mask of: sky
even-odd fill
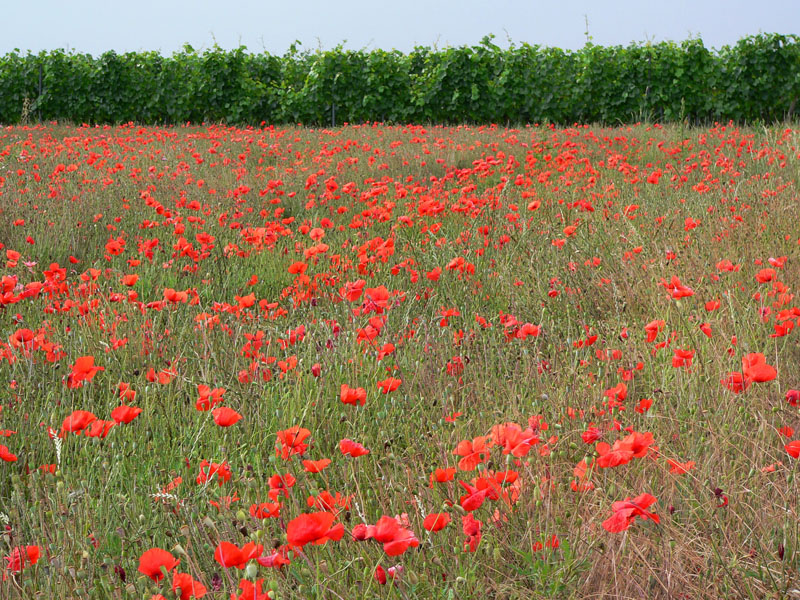
[[[595,45],[627,45],[632,42],[678,41],[699,37],[709,49],[734,44],[744,36],[762,33],[800,33],[800,2],[796,0],[673,0],[656,2],[649,0],[390,0],[280,0],[139,0],[124,3],[113,0],[33,0],[25,3],[14,0],[0,0],[4,24],[0,41],[0,55],[19,49],[22,53],[61,48],[97,56],[106,51],[158,51],[167,56],[181,49],[186,42],[200,52],[216,45],[228,50],[244,44],[249,51],[282,55],[296,39],[302,49],[330,49],[340,44],[349,49],[397,49],[406,53],[418,45],[436,47],[475,45],[487,34],[494,34],[496,44],[506,48],[510,42],[573,49],[584,47],[588,36]]]

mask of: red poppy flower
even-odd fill
[[[430,478],[430,482],[429,487],[433,487],[434,482],[442,483],[450,481],[453,481],[456,472],[456,468],[437,468],[431,473]]]
[[[756,279],[758,283],[766,283],[774,280],[776,276],[776,272],[775,269],[770,268],[766,268],[760,270],[756,275]]]
[[[346,510],[350,510],[351,501],[354,495],[343,495],[337,491],[334,496],[328,490],[324,490],[316,496],[309,496],[307,499],[307,506],[336,514],[340,513],[340,509]]]
[[[539,437],[534,433],[532,428],[529,427],[524,430],[516,423],[507,423],[503,425],[497,425],[492,428],[492,438],[495,444],[503,447],[503,454],[506,455],[510,454],[515,457],[519,458],[527,455],[532,446],[539,444]]]
[[[584,458],[576,465],[573,471],[573,474],[578,480],[572,480],[570,484],[571,489],[576,492],[585,492],[594,489],[594,483],[587,481],[587,478],[592,471],[594,464],[591,469]]]
[[[331,460],[326,458],[314,461],[310,460],[303,460],[302,463],[306,471],[310,473],[319,473],[331,464]]]
[[[82,434],[86,437],[90,437],[105,438],[113,427],[118,424],[114,421],[106,421],[98,419],[92,422],[88,427],[77,433]]]
[[[371,538],[382,544],[385,553],[390,556],[397,556],[404,553],[410,547],[419,547],[419,542],[412,531],[402,526],[400,522],[395,518],[384,515],[378,521],[375,526],[368,526],[363,533],[363,539]]]
[[[630,462],[633,456],[633,451],[629,448],[620,448],[616,441],[614,449],[605,442],[600,442],[596,445],[596,449],[599,455],[597,462],[598,467],[607,468],[619,466]]]
[[[237,302],[240,309],[248,308],[252,307],[255,303],[256,297],[255,299],[255,294],[252,293],[244,297],[236,295],[235,294],[234,298]]]
[[[26,351],[30,351],[33,347],[35,334],[33,330],[25,328],[20,328],[13,333],[9,338],[9,342],[13,348],[17,349],[21,348]]]
[[[646,340],[648,343],[652,343],[657,338],[658,334],[665,326],[665,321],[661,320],[654,320],[649,323],[645,326]]]
[[[750,378],[745,378],[741,372],[729,372],[720,382],[720,383],[734,393],[740,393],[746,390],[750,386],[751,382]]]
[[[459,461],[458,468],[463,471],[467,471],[474,470],[478,464],[488,459],[489,453],[489,449],[486,436],[480,436],[471,440],[464,440],[459,443],[453,453],[454,454],[462,457]]]
[[[617,402],[621,402],[626,400],[628,391],[625,383],[621,382],[616,385],[604,391],[604,395],[612,401]]]
[[[441,530],[449,524],[451,519],[448,513],[431,513],[426,516],[423,523],[423,527],[428,531],[436,532]]]
[[[351,388],[346,384],[342,384],[340,390],[340,398],[342,403],[347,404],[364,406],[366,399],[366,390],[363,388]]]
[[[71,371],[67,378],[66,384],[70,388],[74,388],[81,387],[84,382],[91,381],[98,371],[104,370],[104,367],[94,365],[95,356],[85,356],[77,358],[75,363],[71,367]]]
[[[249,511],[251,516],[258,519],[277,518],[280,516],[281,503],[275,503],[263,502],[265,503],[251,505]]]
[[[308,446],[303,442],[310,434],[309,430],[294,425],[293,427],[277,433],[276,451],[276,455],[282,457],[285,461],[290,455],[303,454],[306,450]]]
[[[19,458],[15,454],[11,453],[8,447],[4,445],[0,444],[0,460],[7,462],[15,462]]]
[[[212,411],[213,420],[219,427],[228,427],[233,425],[243,418],[238,412],[228,407],[221,407]]]
[[[758,383],[773,381],[777,376],[777,372],[775,368],[767,364],[765,356],[761,353],[750,353],[742,357],[743,373],[744,377]]]
[[[173,574],[172,590],[180,600],[188,600],[192,597],[200,599],[206,594],[207,590],[201,582],[194,580],[188,573],[177,573],[177,571]],[[181,590],[179,596],[177,590]]]
[[[15,547],[8,556],[4,557],[6,561],[6,569],[13,573],[22,571],[26,566],[36,564],[40,558],[41,552],[39,547],[34,545]]]
[[[476,552],[478,544],[479,544],[482,536],[481,532],[481,528],[483,524],[480,520],[475,519],[471,512],[462,516],[462,530],[467,539],[464,544],[464,551]]]
[[[468,512],[474,511],[481,507],[490,491],[487,487],[480,488],[463,481],[459,481],[460,485],[466,489],[467,493],[459,498],[459,503],[464,510]]]
[[[339,446],[340,450],[343,455],[348,455],[354,458],[368,454],[370,451],[360,444],[349,439],[346,438],[341,440]]]
[[[674,354],[672,361],[672,365],[674,368],[678,368],[682,367],[687,368],[692,366],[694,356],[696,351],[688,349],[682,349],[676,348],[673,350]]]
[[[672,459],[667,459],[667,461],[670,466],[670,473],[677,474],[686,474],[695,467],[695,461],[689,461],[681,463]]]
[[[534,337],[538,337],[541,332],[540,326],[534,325],[530,323],[525,323],[517,330],[515,334],[515,338],[519,339],[524,340],[529,336]]]
[[[176,559],[167,551],[160,548],[153,548],[144,552],[140,557],[138,571],[149,577],[155,582],[159,582],[164,576],[162,569],[163,566],[168,572],[175,568],[181,561]]]
[[[84,429],[90,424],[98,418],[92,412],[81,410],[76,410],[66,417],[62,423],[62,431],[77,433]]]
[[[603,434],[601,430],[594,426],[589,426],[581,435],[582,440],[587,444],[592,444],[602,438]]]
[[[115,423],[119,424],[122,423],[128,424],[138,416],[142,412],[141,408],[133,406],[124,405],[116,408],[111,412],[111,416]]]
[[[289,495],[288,490],[295,485],[296,481],[295,477],[289,473],[285,474],[286,475],[275,474],[270,477],[268,481],[270,488],[269,495],[271,499],[276,500],[281,495],[288,497]]]
[[[308,265],[303,262],[296,262],[289,265],[288,272],[291,274],[304,274],[306,270]]]
[[[614,533],[628,529],[635,519],[638,516],[645,520],[650,519],[657,523],[660,521],[659,516],[646,510],[649,506],[656,502],[656,498],[649,494],[643,494],[635,498],[627,498],[623,501],[617,501],[612,504],[613,515],[602,524],[607,531]]]
[[[320,545],[330,540],[336,541],[340,540],[344,533],[344,527],[341,523],[331,527],[336,516],[332,513],[323,511],[314,513],[303,513],[288,523],[286,532],[288,544],[295,547],[302,547],[309,543]]]
[[[223,395],[226,391],[222,388],[214,388],[213,390],[207,385],[201,383],[198,387],[198,398],[195,405],[195,408],[200,411],[207,411],[217,404],[223,402]]]
[[[165,300],[173,304],[182,303],[186,303],[188,300],[188,293],[185,291],[177,291],[173,289],[169,288],[165,288],[163,294]]]
[[[132,389],[128,383],[124,382],[120,382],[118,389],[120,398],[125,402],[132,402],[135,400],[136,394],[135,390]]]
[[[789,453],[789,455],[796,459],[800,458],[800,440],[794,440],[784,446],[785,450]]]
[[[362,312],[365,314],[373,311],[380,315],[388,307],[389,299],[389,290],[384,286],[379,286],[375,288],[365,288],[364,293],[366,298],[362,306]]]
[[[211,463],[207,460],[204,459],[200,465],[200,472],[196,479],[197,484],[201,485],[205,484],[209,481],[216,475],[218,485],[221,486],[231,478],[230,466],[225,461],[221,464],[215,463]]]
[[[673,276],[669,282],[662,279],[661,284],[670,294],[673,299],[679,299],[691,296],[695,293],[692,289],[682,284],[677,276]]]
[[[633,453],[633,458],[641,458],[645,456],[653,442],[653,434],[649,432],[642,433],[634,431],[623,439],[615,442],[614,447],[618,449],[630,449]]]
[[[230,598],[233,600],[270,600],[270,591],[263,591],[263,579],[258,579],[255,584],[245,579],[241,579],[239,583],[239,589],[242,593],[238,597],[232,593]]]
[[[360,279],[354,282],[346,282],[345,287],[340,290],[341,295],[350,302],[354,302],[358,300],[363,292],[364,285],[366,284],[366,280]]]
[[[263,548],[262,544],[257,545],[253,542],[249,542],[240,549],[236,545],[226,541],[222,541],[217,547],[214,554],[214,559],[225,568],[229,568],[234,567],[238,569],[243,569],[248,561],[261,555]]]
[[[378,382],[377,385],[381,390],[382,394],[387,394],[398,389],[402,382],[399,378],[390,377]]]
[[[271,554],[259,557],[256,560],[259,565],[269,568],[279,568],[285,565],[292,564],[288,557],[288,553],[290,549],[289,545],[285,545],[273,550]]]

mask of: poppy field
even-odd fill
[[[800,132],[784,127],[637,125],[616,127],[351,125],[339,128],[192,126],[68,126],[52,124],[0,128],[0,586],[0,598],[284,599],[293,598],[800,598],[800,355],[796,290],[800,283]]]

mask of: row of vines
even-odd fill
[[[346,122],[534,123],[623,122],[638,120],[708,122],[732,119],[739,122],[774,121],[793,117],[800,92],[800,36],[761,33],[717,50],[707,49],[701,40],[607,47],[588,44],[577,52],[526,44],[503,49],[486,36],[479,45],[439,49],[418,46],[412,51],[356,50],[302,51],[294,44],[284,56],[248,52],[244,47],[226,51],[215,47],[199,53],[189,46],[167,58],[155,52],[105,53],[98,57],[60,50],[24,54],[16,51],[0,57],[0,123],[11,124],[32,120],[113,123],[173,124],[191,122],[340,124]]]

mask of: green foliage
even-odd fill
[[[502,91],[497,82],[504,64],[504,52],[492,42],[490,37],[485,37],[479,46],[471,47],[448,48],[441,51],[432,51],[427,48],[416,48],[414,52],[418,55],[414,61],[418,66],[414,74],[411,95],[415,111],[414,116],[416,121],[440,122],[489,122],[498,120],[495,102]]]
[[[21,120],[23,106],[26,100],[30,101],[35,99],[38,94],[38,67],[35,57],[29,55],[21,57],[17,51],[6,55],[0,61],[0,123],[17,123]]]
[[[189,46],[167,58],[153,52],[117,54],[111,50],[98,57],[61,50],[22,55],[17,50],[0,58],[0,123],[15,124],[27,115],[49,120],[95,123],[134,122],[164,124],[194,122],[335,124],[345,122],[523,123],[626,122],[638,120],[708,122],[732,119],[741,122],[771,122],[793,116],[800,93],[800,36],[761,33],[712,52],[699,40],[606,47],[589,44],[576,52],[524,44],[502,50],[488,35],[478,45],[440,49],[419,46],[406,55],[398,51],[333,49],[326,51],[299,50],[296,42],[283,57],[248,53],[243,46],[227,52],[216,46],[200,54]]]

